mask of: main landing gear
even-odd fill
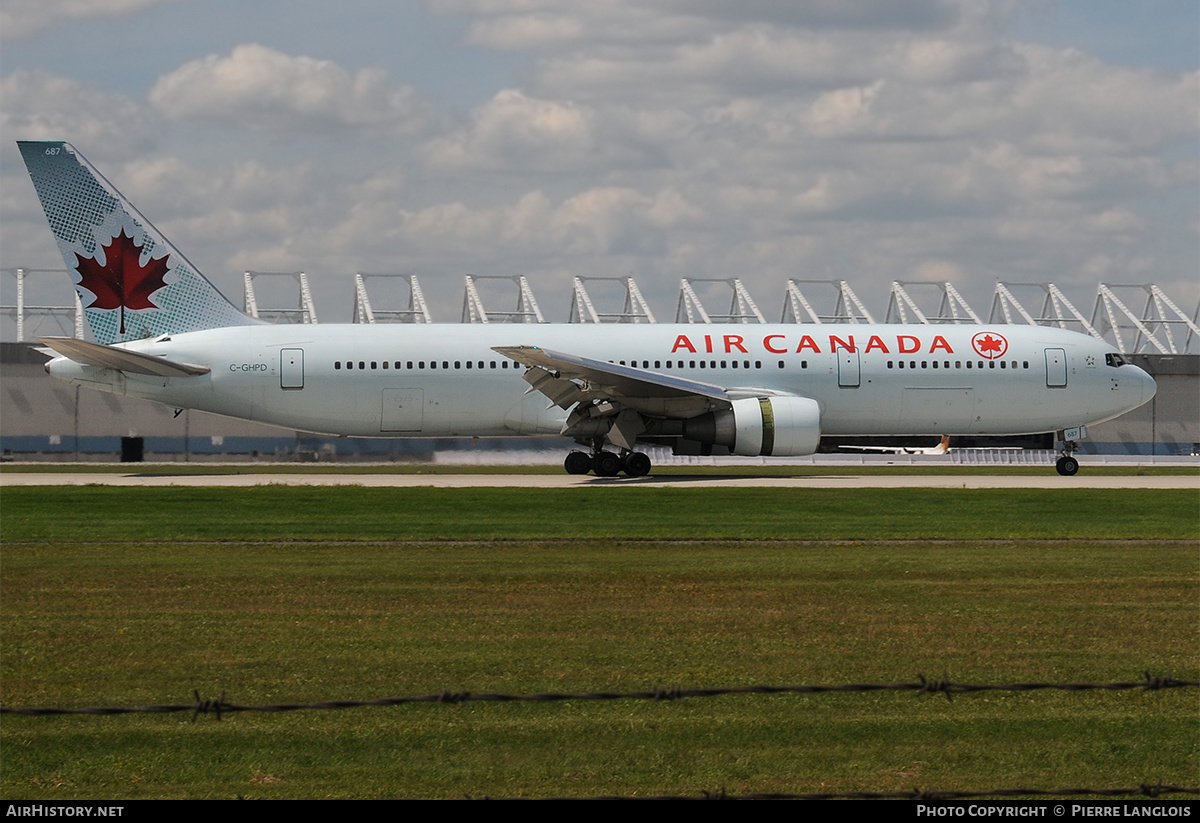
[[[1063,476],[1073,476],[1077,474],[1079,470],[1079,463],[1072,455],[1078,445],[1075,441],[1064,441],[1062,454],[1056,462],[1056,469],[1059,474]]]
[[[640,477],[648,475],[652,467],[651,459],[644,453],[623,451],[621,455],[599,448],[592,455],[579,451],[573,451],[568,454],[564,462],[564,467],[568,474],[583,475],[593,471],[597,477],[614,477],[623,471],[629,477]]]

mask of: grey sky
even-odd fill
[[[438,0],[424,4],[115,0],[9,1],[0,12],[0,266],[62,266],[12,142],[19,138],[67,139],[95,163],[236,302],[244,268],[309,270],[325,320],[348,320],[354,271],[418,272],[440,321],[459,317],[463,273],[528,275],[548,316],[565,320],[571,275],[635,275],[660,318],[672,317],[680,277],[742,277],[763,308],[775,317],[787,278],[846,278],[880,316],[891,280],[951,280],[984,313],[996,279],[1057,282],[1087,312],[1097,282],[1158,282],[1190,312],[1200,294],[1200,5],[1193,2],[833,2],[568,2],[564,0]]]

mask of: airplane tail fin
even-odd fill
[[[230,303],[131,203],[67,142],[19,141],[18,145],[62,255],[73,278],[95,341],[104,345],[153,336],[257,323]]]

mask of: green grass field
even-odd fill
[[[0,691],[5,707],[188,703],[193,690],[241,704],[375,698],[439,692],[635,691],[649,688],[913,681],[921,674],[966,682],[1138,680],[1144,673],[1198,679],[1198,500],[1192,491],[844,489],[396,489],[264,486],[242,489],[92,487],[5,488],[0,494]],[[189,715],[35,718],[6,715],[0,721],[0,794],[9,799],[200,797],[519,797],[933,789],[1108,787],[1154,782],[1197,785],[1200,768],[1200,712],[1195,688],[1153,692],[993,693],[946,698],[910,694],[738,696],[668,702],[474,703],[203,717],[193,724]]]

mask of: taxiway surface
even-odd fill
[[[175,474],[168,472],[95,473],[47,472],[5,472],[0,475],[0,487],[55,485],[242,487],[275,484],[307,486],[422,487],[456,488],[503,487],[545,488],[587,487],[592,488],[673,487],[874,488],[926,488],[1163,489],[1200,489],[1200,475],[1148,476],[1080,475],[1065,478],[1051,473],[1040,475],[883,475],[857,474],[835,475],[807,474],[800,471],[790,475],[742,474],[734,475],[706,473],[652,476],[641,478],[608,478],[547,474],[480,474],[476,473],[386,474],[313,474],[249,473]]]

